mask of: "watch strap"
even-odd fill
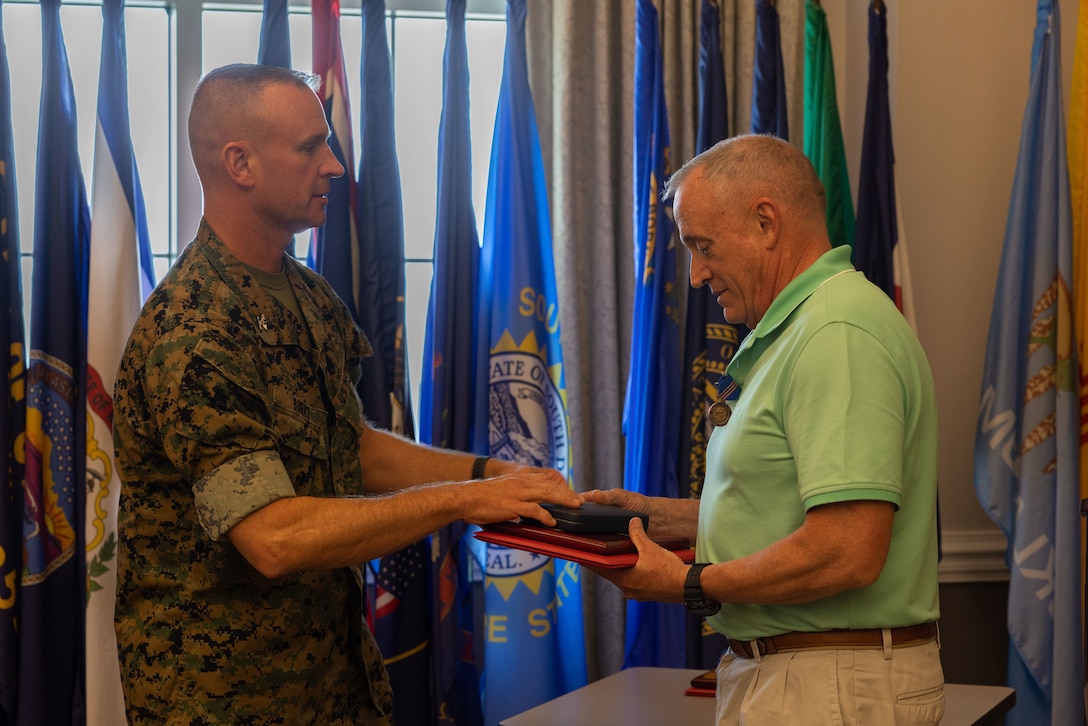
[[[720,602],[706,597],[701,584],[701,571],[712,563],[696,563],[691,565],[685,578],[684,589],[684,605],[689,611],[706,616],[716,614],[720,608]]]

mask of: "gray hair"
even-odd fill
[[[666,181],[662,196],[664,200],[671,200],[693,171],[700,170],[708,184],[721,196],[728,194],[730,189],[743,189],[757,195],[766,195],[786,201],[809,213],[826,215],[826,194],[823,185],[811,163],[799,148],[779,138],[769,135],[740,135],[719,142],[687,162]]]

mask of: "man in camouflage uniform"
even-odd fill
[[[122,478],[117,626],[122,676],[129,723],[391,724],[391,693],[380,653],[364,621],[362,563],[398,549],[459,518],[481,524],[524,516],[554,522],[538,503],[580,504],[558,473],[423,446],[366,425],[355,390],[360,360],[371,353],[370,344],[325,280],[283,253],[295,233],[323,223],[330,179],[345,172],[327,144],[328,126],[311,77],[279,68],[246,65],[221,68],[206,75],[195,92],[189,124],[192,154],[204,191],[204,217],[195,238],[148,300],[128,342],[115,386],[115,443]]]

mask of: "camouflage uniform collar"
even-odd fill
[[[234,294],[245,301],[245,308],[250,325],[265,345],[298,345],[312,350],[317,342],[311,343],[310,335],[295,322],[293,316],[287,316],[282,305],[258,282],[245,265],[231,251],[203,218],[193,243],[195,248],[205,256],[220,278],[231,289]],[[306,286],[289,258],[285,254],[284,269],[303,310],[307,307],[303,302],[309,294]],[[313,330],[313,321],[298,321]]]

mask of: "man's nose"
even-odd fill
[[[327,147],[328,153],[328,162],[325,167],[325,175],[326,175],[332,178],[337,178],[343,175],[346,171],[344,165],[338,160],[330,147]]]
[[[708,283],[711,277],[708,267],[704,264],[699,262],[696,257],[691,255],[689,265],[689,277],[691,286],[696,289],[701,287]]]

